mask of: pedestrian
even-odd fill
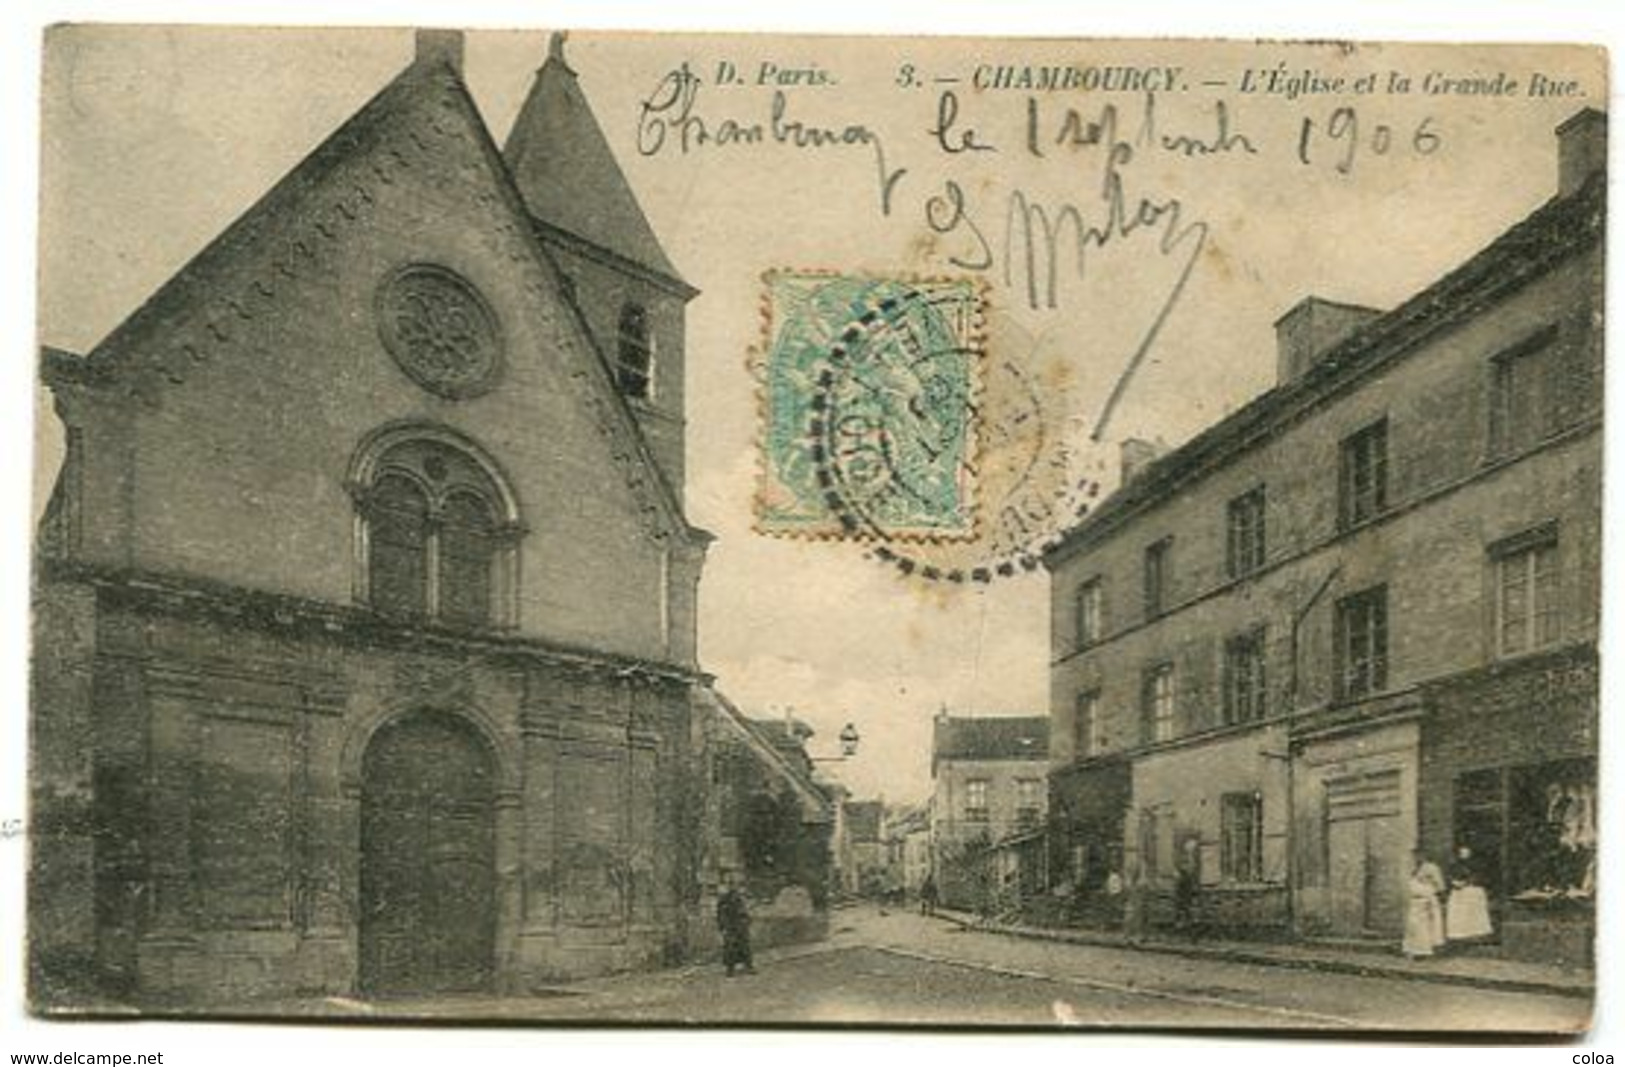
[[[1407,906],[1402,947],[1402,951],[1408,959],[1430,958],[1445,939],[1444,924],[1440,898],[1445,889],[1444,877],[1438,866],[1430,860],[1419,850],[1413,850],[1411,872],[1407,881]]]
[[[1176,872],[1174,891],[1174,913],[1175,927],[1187,937],[1194,940],[1196,936],[1196,900],[1199,888],[1198,859],[1195,840],[1186,842],[1181,861]]]
[[[748,974],[755,974],[750,941],[750,918],[747,901],[734,876],[729,875],[717,903],[717,923],[723,940],[723,960],[727,977],[733,977],[736,966]]]
[[[1445,930],[1449,941],[1468,941],[1490,937],[1493,932],[1486,890],[1478,882],[1475,862],[1470,847],[1460,846],[1451,867],[1449,896],[1446,905]]]
[[[1142,867],[1136,865],[1131,872],[1131,878],[1124,904],[1123,925],[1126,930],[1129,944],[1138,945],[1143,941],[1148,928],[1150,887],[1148,883],[1149,879]]]
[[[928,873],[920,888],[920,906],[921,914],[928,916],[933,916],[938,902],[938,893],[936,884],[932,875]]]

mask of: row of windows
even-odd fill
[[[1264,719],[1268,713],[1266,674],[1266,627],[1260,626],[1229,638],[1225,643],[1221,689],[1223,723],[1229,726]],[[1163,661],[1149,668],[1143,674],[1141,703],[1142,711],[1141,741],[1148,744],[1173,740],[1177,735],[1175,665]],[[1100,690],[1093,689],[1080,693],[1076,705],[1076,745],[1080,758],[1107,752],[1108,744]]]
[[[1518,655],[1557,644],[1561,638],[1556,527],[1550,523],[1493,546],[1489,550],[1495,647],[1500,656]],[[1333,616],[1333,690],[1336,700],[1358,699],[1383,691],[1389,683],[1389,601],[1387,585],[1376,585],[1337,599]],[[1262,720],[1270,714],[1267,662],[1268,629],[1262,624],[1226,638],[1223,651],[1221,686],[1222,724],[1235,725]],[[1129,743],[1151,744],[1173,740],[1179,733],[1176,671],[1172,662],[1158,662],[1146,668],[1142,675],[1139,736]],[[1074,724],[1077,757],[1099,756],[1110,748],[1100,690],[1092,688],[1077,695]]]
[[[1045,792],[1044,780],[1035,778],[1019,778],[1015,780],[1016,796],[1016,817],[1018,821],[1033,821],[1041,815]],[[968,779],[965,784],[962,818],[969,822],[987,822],[990,817],[989,793],[993,783],[987,779]]]
[[[1548,325],[1490,360],[1490,458],[1496,458],[1533,446],[1571,426],[1583,405],[1584,370],[1573,353],[1557,345],[1558,328]],[[1388,422],[1382,417],[1345,437],[1339,444],[1337,512],[1340,529],[1349,529],[1378,517],[1390,508]],[[1268,557],[1267,490],[1262,484],[1228,501],[1226,509],[1226,573],[1229,579],[1242,579],[1264,568]],[[1149,622],[1167,611],[1175,539],[1169,535],[1144,548],[1142,568],[1142,618]],[[1076,647],[1082,649],[1103,639],[1105,632],[1101,578],[1097,576],[1085,581],[1077,590],[1075,606]]]
[[[1340,523],[1346,528],[1365,521],[1381,513],[1387,505],[1387,477],[1386,420],[1379,420],[1347,438],[1341,445],[1339,504]],[[1233,579],[1243,578],[1264,568],[1267,557],[1267,489],[1259,485],[1228,502],[1226,514],[1226,574]],[[1170,535],[1150,544],[1144,551],[1142,574],[1142,617],[1149,622],[1168,610],[1168,595],[1174,540]],[[1105,628],[1102,580],[1097,575],[1081,584],[1076,595],[1076,647],[1085,648],[1103,638]]]

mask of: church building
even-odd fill
[[[89,353],[41,354],[67,447],[36,549],[31,749],[30,995],[40,1011],[116,1002],[187,1005],[286,996],[530,991],[554,980],[685,959],[700,921],[701,775],[695,740],[706,680],[696,665],[696,593],[709,537],[684,517],[684,314],[696,291],[678,276],[637,203],[556,39],[505,144],[495,142],[463,82],[459,34],[422,31],[410,64]]]

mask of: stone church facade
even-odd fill
[[[420,33],[416,59],[106,339],[84,356],[46,349],[42,365],[68,445],[37,547],[31,747],[34,846],[30,890],[31,996],[46,1011],[111,997],[142,1003],[192,1003],[283,995],[525,991],[557,979],[684,958],[700,917],[701,822],[696,592],[709,537],[684,518],[684,305],[694,294],[662,253],[556,43],[505,145],[495,143],[463,83],[457,35]]]

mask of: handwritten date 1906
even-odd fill
[[[1395,131],[1391,125],[1379,123],[1363,131],[1355,107],[1344,106],[1333,110],[1322,128],[1313,118],[1305,116],[1301,122],[1297,147],[1298,160],[1305,165],[1312,165],[1319,160],[1318,153],[1324,146],[1336,172],[1346,175],[1351,173],[1361,152],[1376,156],[1386,156],[1395,150]],[[1443,142],[1430,117],[1425,117],[1410,131],[1409,150],[1417,156],[1429,156],[1438,151]]]

